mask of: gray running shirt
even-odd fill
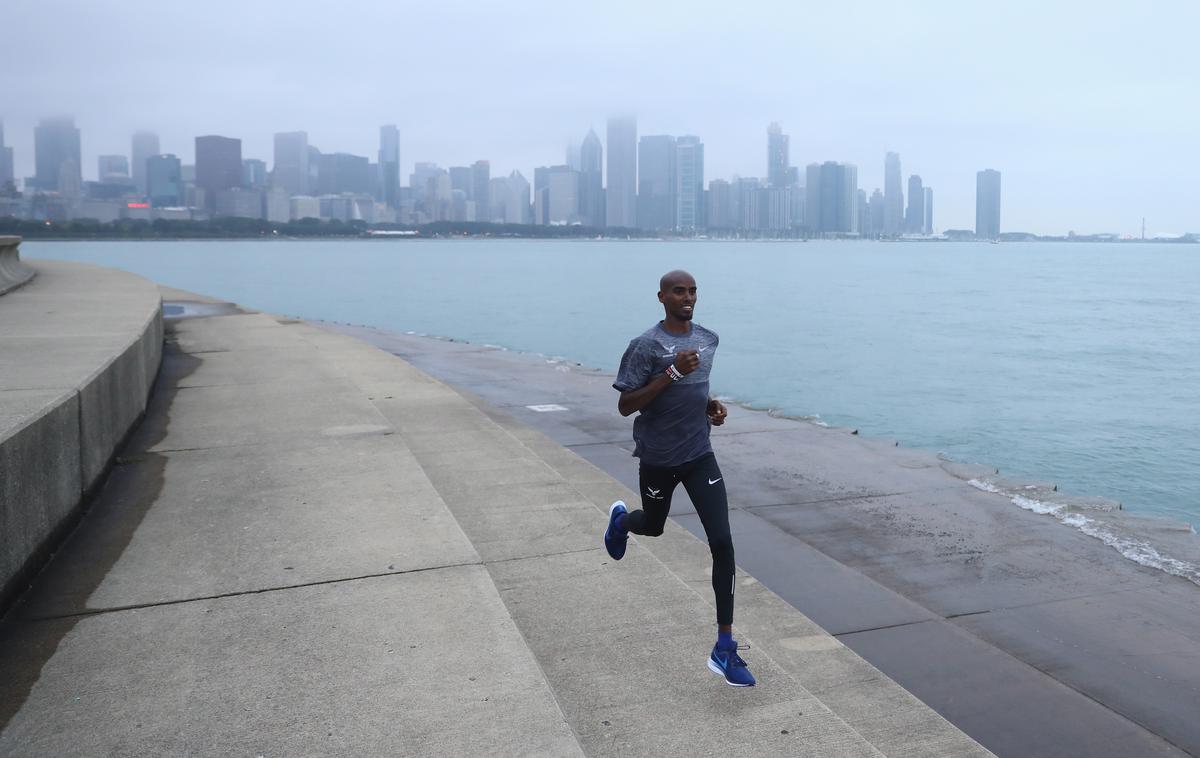
[[[697,369],[668,387],[640,411],[634,422],[635,455],[646,465],[662,467],[679,466],[712,451],[709,439],[710,425],[707,416],[707,405],[709,398],[709,377],[719,338],[717,334],[693,322],[689,334],[679,335],[667,331],[660,322],[631,341],[622,358],[616,380],[612,386],[622,392],[642,388],[674,362],[677,352],[684,350],[699,350],[700,364]]]

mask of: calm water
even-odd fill
[[[696,320],[722,335],[721,351],[712,377],[715,391],[753,405],[899,439],[903,445],[937,450],[959,461],[992,463],[1009,475],[1056,481],[1068,493],[1110,496],[1132,511],[1200,522],[1200,247],[1168,245],[659,242],[567,241],[23,242],[24,257],[87,261],[132,271],[164,284],[216,296],[270,312],[452,337],[557,356],[613,371],[629,339],[662,317],[655,295],[659,274],[674,267],[689,268],[701,287]]]

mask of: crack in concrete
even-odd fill
[[[89,609],[73,613],[57,615],[33,616],[22,620],[22,623],[30,623],[75,618],[82,618],[126,611],[187,604],[206,601],[286,591],[311,587],[346,583],[368,579],[397,576],[472,566],[483,566],[481,561],[466,562],[375,573],[325,580],[262,588],[171,600],[132,604],[95,609]]]

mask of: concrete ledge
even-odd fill
[[[0,296],[21,286],[31,280],[36,275],[36,270],[20,261],[18,248],[22,237],[12,236],[0,236]]]
[[[0,610],[16,597],[72,524],[87,493],[100,482],[120,443],[143,413],[161,360],[163,333],[160,296],[154,284],[130,274],[80,264],[40,262],[31,267],[40,274],[33,283],[0,299],[0,321],[5,327],[0,336]]]

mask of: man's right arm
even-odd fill
[[[626,416],[641,410],[652,401],[664,390],[673,383],[670,377],[663,373],[659,373],[652,378],[649,383],[640,388],[621,392],[618,403],[618,408],[621,415]]]
[[[641,410],[651,402],[668,387],[674,383],[671,377],[665,372],[661,372],[654,375],[646,385],[636,389],[622,391],[618,403],[618,409],[622,416],[627,416]],[[699,353],[695,351],[679,351],[673,365],[679,376],[687,375],[698,368],[700,363]]]

